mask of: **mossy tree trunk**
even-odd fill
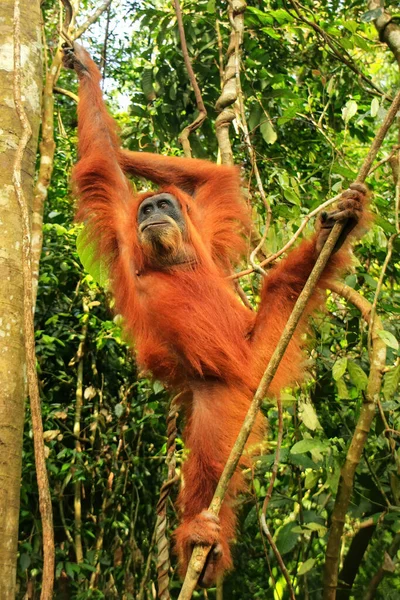
[[[22,227],[21,216],[13,185],[13,165],[21,131],[21,126],[15,108],[13,89],[14,52],[13,28],[14,0],[2,0],[0,7],[0,282],[0,509],[0,599],[5,600],[14,600],[17,558],[18,524],[25,389],[25,358],[23,332]],[[40,120],[42,80],[40,0],[20,0],[21,18],[21,43],[22,95],[26,111],[33,133],[23,159],[22,182],[25,196],[30,205],[32,201],[36,153]]]

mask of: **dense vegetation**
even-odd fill
[[[36,317],[37,352],[56,539],[56,598],[155,598],[156,581],[154,535],[158,494],[165,472],[167,394],[158,382],[151,382],[138,374],[117,317],[113,317],[111,296],[82,267],[75,243],[81,227],[73,223],[73,201],[69,187],[70,169],[76,159],[76,106],[69,96],[57,95],[55,166],[45,212],[44,240]],[[305,215],[353,181],[388,107],[398,85],[399,75],[392,53],[379,40],[366,2],[307,2],[305,6],[279,0],[260,2],[251,0],[246,11],[241,70],[242,97],[250,138],[273,217],[262,252],[275,253],[292,237]],[[327,313],[315,315],[312,325],[314,331],[308,381],[301,389],[284,391],[284,438],[278,475],[266,520],[288,570],[297,599],[322,598],[322,575],[328,533],[341,468],[359,416],[369,373],[368,328],[357,307],[332,292],[327,297]],[[181,53],[175,14],[171,3],[126,0],[103,15],[84,42],[96,57],[103,56],[106,94],[111,110],[121,124],[121,137],[128,148],[181,155],[178,133],[195,118],[196,106]],[[355,581],[351,592],[338,592],[338,598],[364,598],[376,569],[386,560],[387,572],[374,597],[387,600],[399,598],[400,574],[398,563],[400,529],[399,380],[400,244],[396,238],[376,307],[383,323],[387,357],[381,401],[357,472],[343,536],[341,579]],[[223,583],[225,599],[288,599],[287,585],[257,521],[271,473],[278,430],[276,404],[266,399],[263,409],[270,422],[267,447],[248,475],[251,493],[242,498],[241,520],[234,552],[235,569]],[[221,92],[220,65],[225,56],[231,26],[223,3],[215,0],[188,0],[183,7],[184,25],[190,55],[208,113],[205,123],[190,139],[194,156],[218,160],[215,104]],[[384,161],[367,181],[374,194],[375,223],[356,248],[355,269],[344,282],[372,304],[391,236],[396,233],[395,192],[399,162]],[[37,598],[41,579],[41,529],[34,467],[31,424],[27,413],[23,467],[19,565],[20,598]],[[242,164],[258,230],[262,235],[266,216],[245,141],[243,114],[239,111],[230,135],[236,163]],[[58,6],[46,0],[43,7],[49,46],[54,40]],[[260,275],[243,276],[241,284],[252,304],[257,304]],[[400,134],[393,126],[377,158],[388,157]],[[76,83],[69,73],[62,72],[59,86],[75,90]],[[173,574],[170,596],[177,598],[181,583]],[[186,451],[178,438],[177,457],[178,466]],[[171,504],[169,511],[171,532],[177,519]]]

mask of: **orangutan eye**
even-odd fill
[[[167,201],[163,200],[158,203],[158,207],[163,210],[167,209],[169,205],[169,203]]]
[[[143,208],[143,212],[146,216],[147,215],[151,213],[151,207],[152,206],[148,205]]]

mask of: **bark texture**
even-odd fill
[[[13,600],[16,596],[15,583],[17,556],[18,525],[25,387],[25,358],[23,334],[22,226],[19,207],[15,195],[12,177],[15,155],[21,133],[21,128],[14,104],[13,91],[13,24],[14,0],[2,0],[0,8],[0,282],[0,392],[0,599]],[[41,68],[41,40],[39,0],[21,0],[21,63],[23,72],[22,85],[23,101],[33,133],[23,160],[22,184],[25,195],[31,205],[33,194],[33,185],[41,106],[42,73]]]
[[[391,13],[385,9],[380,0],[369,0],[368,5],[368,10],[373,10],[382,9],[382,11],[378,18],[374,20],[374,24],[378,32],[380,40],[385,43],[386,43],[392,52],[400,68],[400,28],[397,21],[393,21]]]

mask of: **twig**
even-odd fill
[[[370,170],[369,175],[370,175],[387,162],[391,163],[390,162],[393,157],[399,149],[399,145],[396,145],[392,150],[389,155],[383,158],[376,163]]]
[[[83,323],[81,340],[75,357],[70,362],[68,366],[77,365],[77,375],[76,394],[75,411],[73,432],[75,439],[75,448],[77,457],[82,451],[80,438],[81,430],[81,416],[83,404],[83,376],[84,356],[86,340],[88,328],[89,306],[85,297],[83,300],[83,307],[84,315],[82,321]],[[83,551],[81,531],[82,525],[81,487],[82,483],[79,478],[75,477],[74,486],[74,506],[75,546],[76,560],[78,564],[83,562]]]
[[[223,50],[223,46],[221,33],[220,28],[220,24],[218,19],[216,19],[216,29],[218,48],[218,53],[219,63],[218,63],[220,79],[221,87],[222,89],[223,83],[224,71]]]
[[[263,246],[267,237],[268,232],[272,217],[272,211],[264,189],[257,163],[255,151],[250,139],[245,110],[243,96],[243,92],[240,79],[240,56],[239,37],[236,35],[235,56],[236,84],[238,93],[238,105],[240,116],[237,120],[243,131],[245,144],[247,148],[259,193],[264,205],[266,213],[266,218],[264,227],[264,231],[257,245],[250,254],[249,261],[255,271],[263,275],[266,274],[262,267],[255,262],[257,255]]]
[[[175,9],[183,56],[186,68],[195,96],[197,108],[199,113],[192,123],[185,127],[179,135],[179,140],[183,148],[185,156],[190,158],[192,154],[189,139],[190,134],[202,125],[207,116],[207,112],[204,104],[199,86],[197,82],[188,51],[185,34],[181,9],[179,0],[173,0],[174,2]]]
[[[282,401],[279,395],[277,398],[278,418],[278,433],[276,449],[274,461],[272,471],[271,477],[266,495],[263,504],[262,510],[262,514],[266,515],[269,502],[272,496],[273,488],[276,478],[279,466],[280,458],[280,453],[283,437],[283,420]]]
[[[269,530],[266,520],[266,516],[269,502],[272,496],[273,488],[278,471],[280,459],[280,453],[283,437],[283,419],[282,402],[279,394],[277,398],[278,418],[278,435],[274,462],[271,477],[266,495],[263,504],[261,516],[261,521],[262,529],[274,553],[287,584],[291,600],[296,600],[294,592],[286,566]]]
[[[103,48],[101,57],[100,68],[102,72],[102,82],[104,86],[105,79],[106,75],[107,59],[107,55],[108,43],[109,33],[111,9],[111,4],[112,0],[111,1],[107,8],[106,26],[105,31],[104,37]]]
[[[53,89],[53,91],[59,94],[65,95],[65,96],[69,97],[77,103],[78,103],[79,99],[78,95],[69,90],[56,86]]]
[[[31,231],[29,215],[29,210],[22,186],[22,162],[26,148],[32,134],[31,127],[24,109],[21,96],[21,42],[20,19],[20,0],[15,0],[14,7],[14,74],[13,83],[15,107],[22,129],[22,133],[15,156],[13,167],[13,182],[17,201],[20,209],[22,228],[22,246],[24,259],[22,267],[23,273],[23,290],[25,349],[28,383],[34,441],[34,449],[39,497],[39,503],[42,525],[43,547],[43,570],[41,600],[51,600],[53,592],[55,556],[52,505],[49,484],[46,468],[46,464],[40,396],[37,376],[36,365],[33,307],[31,239]]]
[[[175,469],[176,463],[175,456],[177,429],[177,405],[180,394],[171,401],[171,403],[167,419],[167,455],[166,460],[168,467],[167,479],[163,483],[160,492],[160,497],[157,506],[156,537],[157,553],[158,600],[170,600],[169,587],[170,553],[169,541],[166,534],[167,524],[167,502],[171,489],[178,479]]]
[[[386,437],[388,437],[389,434],[392,434],[396,436],[400,436],[400,431],[390,428],[386,428],[383,432]]]
[[[398,532],[394,537],[394,538],[388,550],[384,555],[384,559],[382,564],[378,570],[372,578],[364,596],[363,595],[363,600],[373,600],[376,596],[376,591],[378,586],[382,580],[384,576],[388,573],[393,573],[395,569],[395,565],[392,559],[395,555],[400,547],[400,535]]]
[[[385,137],[397,114],[400,108],[400,90],[396,95],[387,113],[379,130],[375,137],[367,155],[358,174],[357,181],[365,181],[366,177],[367,177],[377,153],[381,146]]]
[[[373,324],[375,317],[379,297],[382,287],[387,268],[391,259],[393,251],[393,246],[396,239],[400,234],[399,216],[400,208],[400,176],[397,177],[395,192],[395,214],[396,232],[390,236],[388,243],[387,252],[380,274],[372,305],[371,314],[371,325],[368,336],[368,347],[371,351],[371,339]],[[400,150],[397,157],[397,162],[400,174]]]
[[[372,349],[370,357],[370,372],[368,380],[368,386],[365,394],[357,423],[347,454],[345,463],[341,471],[338,490],[332,515],[332,521],[327,545],[324,578],[324,600],[335,600],[338,581],[338,571],[341,541],[345,520],[353,489],[355,472],[360,460],[375,413],[376,403],[379,398],[382,377],[382,373],[386,358],[386,345],[377,333],[383,329],[380,319],[376,317],[373,327],[372,340]],[[363,318],[371,325],[370,320],[371,304],[357,292],[344,284],[331,283],[330,286],[332,290],[342,295],[360,309]]]
[[[155,543],[157,526],[155,525],[149,548],[149,551],[146,563],[144,575],[143,576],[140,585],[139,594],[138,592],[137,600],[144,600],[145,588],[147,582],[149,577],[150,570],[153,553],[153,548]]]
[[[281,570],[288,586],[289,593],[291,600],[296,600],[293,588],[291,584],[290,577],[285,564],[277,547],[270,532],[266,522],[265,514],[263,512],[261,515],[261,523],[263,531],[266,536],[269,543],[276,557]]]
[[[260,263],[260,266],[263,267],[275,261],[279,257],[283,254],[293,245],[304,229],[310,220],[319,213],[338,200],[342,196],[339,194],[334,197],[326,201],[320,205],[306,216],[297,230],[290,240],[277,252],[269,256]],[[237,279],[254,272],[254,268],[252,267],[234,274],[229,277],[231,279]]]
[[[105,0],[102,5],[100,5],[96,11],[90,16],[84,24],[76,29],[71,36],[71,39],[74,41],[81,37],[84,32],[94,23],[96,22],[101,15],[108,7],[111,4],[112,0]]]

